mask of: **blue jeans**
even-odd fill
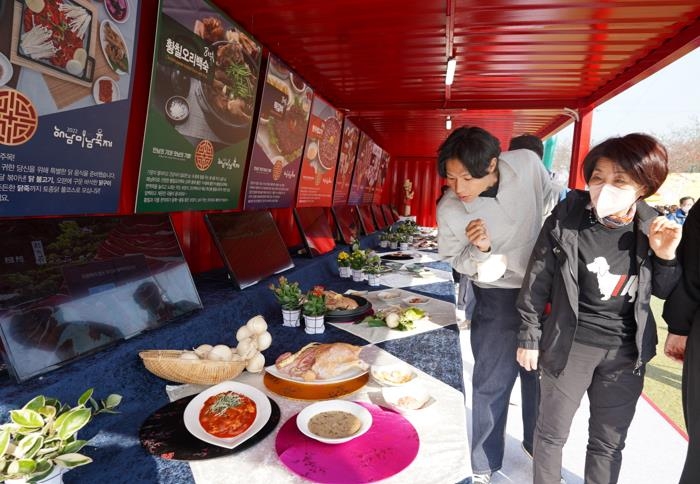
[[[517,376],[521,377],[523,435],[523,445],[528,451],[532,451],[533,437],[537,414],[539,385],[536,371],[526,371],[516,362],[517,337],[521,319],[515,305],[519,289],[481,288],[473,284],[476,302],[471,327],[471,346],[475,362],[472,377],[472,421],[471,452],[472,468],[475,475],[495,472],[502,467],[505,443],[505,429],[511,392]]]

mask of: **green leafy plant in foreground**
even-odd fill
[[[99,413],[116,413],[114,409],[120,404],[122,397],[116,394],[111,394],[105,399],[98,402],[92,398],[93,388],[84,392],[79,398],[76,406],[72,407],[57,400],[40,395],[32,399],[20,409],[10,411],[10,421],[0,425],[0,480],[25,478],[28,482],[36,482],[48,476],[56,465],[67,469],[91,463],[92,459],[78,452],[88,442],[77,438],[77,432]]]

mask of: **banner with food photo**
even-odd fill
[[[370,137],[363,132],[360,137],[358,151],[347,203],[351,205],[356,205],[362,203],[364,193],[368,188],[368,172],[373,156],[373,151],[374,143]]]
[[[315,206],[328,207],[332,205],[333,184],[336,171],[341,134],[343,114],[317,95],[313,99],[310,119],[306,137],[306,142],[297,192],[297,207],[308,207]]]
[[[204,0],[161,0],[157,26],[148,110],[136,204],[136,212],[223,209],[237,208],[245,169],[245,163],[249,145],[262,53],[261,45],[237,24],[214,5]]]
[[[293,72],[280,60],[274,56],[269,55],[266,77],[261,98],[257,129],[249,163],[244,203],[244,209],[276,208],[291,207],[294,202],[302,155],[313,98],[313,90],[300,76]]]
[[[367,166],[366,177],[366,184],[361,197],[361,204],[372,204],[374,197],[376,189],[377,190],[380,177],[382,159],[383,149],[372,141],[371,145],[370,160]]]
[[[360,129],[346,117],[344,121],[342,139],[338,164],[334,186],[333,201],[333,205],[344,205],[347,203],[358,147],[360,135]]]
[[[384,186],[386,179],[390,158],[389,152],[382,150],[381,161],[378,178],[375,187],[374,193],[374,197],[372,203],[377,204],[382,204]]]
[[[3,0],[0,4],[0,216],[44,216],[91,212],[112,213],[118,210],[124,151],[131,104],[132,75],[140,4],[140,0]]]

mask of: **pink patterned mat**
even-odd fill
[[[357,402],[367,408],[372,415],[373,422],[369,431],[363,435],[344,444],[325,444],[307,437],[298,430],[295,415],[285,422],[277,434],[275,447],[281,461],[293,472],[309,480],[320,483],[351,484],[368,483],[387,478],[403,470],[416,458],[420,443],[418,434],[410,422],[397,413],[369,403]]]

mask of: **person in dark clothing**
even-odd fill
[[[541,159],[543,159],[544,151],[544,146],[542,140],[537,136],[530,134],[524,134],[519,136],[512,138],[509,145],[508,151],[511,151],[521,149],[527,149],[533,151]]]
[[[669,332],[665,345],[664,352],[668,357],[683,363],[682,386],[682,397],[684,417],[689,439],[686,460],[679,484],[695,484],[700,482],[700,205],[696,204],[688,213],[683,229],[682,239],[678,251],[679,261],[683,269],[683,278],[664,305],[663,316],[668,325]]]
[[[641,199],[654,193],[666,178],[668,171],[666,150],[657,140],[644,134],[632,134],[619,138],[610,138],[592,149],[583,161],[584,177],[589,186],[589,192],[574,190],[555,208],[544,224],[531,256],[517,303],[522,322],[518,339],[517,359],[524,369],[540,369],[541,397],[534,439],[534,484],[560,484],[562,449],[567,439],[572,420],[584,393],[588,393],[591,413],[584,479],[587,483],[617,483],[621,464],[621,453],[643,384],[644,366],[655,354],[656,326],[650,307],[651,295],[666,298],[681,278],[681,270],[674,256],[681,237],[681,227],[661,216]],[[551,312],[543,319],[546,304],[551,302]]]
[[[681,225],[683,225],[690,210],[694,206],[695,200],[691,197],[687,196],[683,197],[679,200],[680,205],[676,210],[666,215],[668,219],[673,221]]]

